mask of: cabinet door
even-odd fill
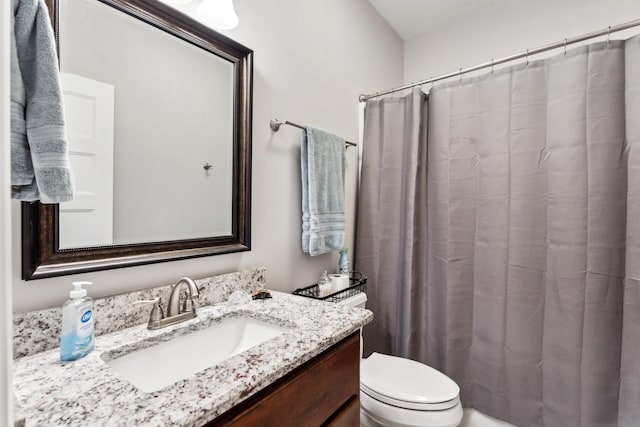
[[[359,396],[352,396],[352,398],[336,412],[333,415],[324,425],[323,427],[360,427],[360,403]]]
[[[360,348],[359,333],[355,333],[318,356],[286,375],[282,378],[207,424],[207,427],[230,426],[255,427],[318,427],[326,424],[336,411],[340,410],[353,397],[359,396],[359,374]],[[334,424],[338,426],[352,424]]]

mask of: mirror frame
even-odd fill
[[[198,22],[161,1],[150,2],[146,0],[96,0],[231,62],[234,66],[234,92],[232,216],[232,229],[230,235],[195,239],[64,249],[59,249],[59,205],[36,202],[22,202],[22,279],[28,280],[177,260],[250,250],[251,218],[251,158],[253,51],[246,47]],[[59,0],[44,0],[49,9],[57,44],[59,31]]]

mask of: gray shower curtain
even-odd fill
[[[420,92],[368,102],[365,114],[365,134],[358,218],[356,268],[369,277],[368,291],[375,321],[365,328],[365,349],[416,359],[444,371],[460,385],[463,404],[521,426],[640,426],[640,37],[627,40],[591,44],[548,59],[519,65],[474,78],[432,87],[427,104]]]

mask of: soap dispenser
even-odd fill
[[[91,282],[81,281],[72,283],[74,288],[69,294],[69,298],[62,307],[62,323],[60,341],[60,360],[64,362],[76,360],[89,354],[95,348],[94,325],[94,316],[93,303],[92,299],[87,296],[87,291],[82,286],[94,284]]]
[[[349,275],[349,265],[348,252],[348,248],[342,248],[339,252],[340,256],[339,257],[339,263],[338,273],[341,274],[345,275]]]

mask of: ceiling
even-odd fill
[[[504,0],[368,0],[374,7],[404,40],[409,40],[431,29],[435,28],[464,14],[468,14],[491,3]]]

